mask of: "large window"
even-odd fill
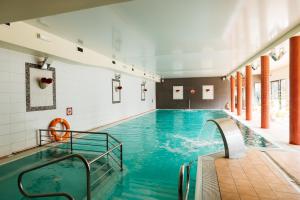
[[[254,89],[255,105],[258,107],[260,107],[261,103],[261,84],[260,82],[256,82],[254,85]]]
[[[283,80],[276,80],[271,82],[271,95],[272,109],[279,111],[278,110],[286,109],[288,104],[287,99],[287,88],[286,84],[287,84],[286,80],[282,79]]]

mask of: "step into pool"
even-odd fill
[[[92,191],[92,199],[101,199],[177,199],[177,190],[178,174],[180,166],[183,163],[196,160],[199,155],[203,155],[223,150],[223,143],[220,135],[214,124],[205,122],[209,119],[228,117],[226,113],[220,110],[158,110],[134,119],[129,120],[105,130],[101,130],[109,133],[123,142],[123,154],[124,170],[121,172],[117,170],[111,171]],[[27,190],[34,193],[55,192],[68,192],[77,199],[85,199],[85,171],[82,163],[75,159],[64,161],[33,172],[25,178],[24,184]],[[19,173],[29,167],[47,160],[59,157],[68,154],[65,151],[49,149],[0,166],[0,200],[21,200],[25,199],[18,190],[17,185],[17,178]],[[272,144],[243,125],[238,123],[243,135],[246,145],[258,147],[274,147]],[[190,199],[194,199],[194,191],[196,167],[193,166],[190,195]],[[92,171],[102,166],[108,161],[104,159],[92,167]],[[65,199],[63,198],[46,198],[49,199]],[[83,156],[91,156],[87,154]]]

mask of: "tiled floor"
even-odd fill
[[[215,160],[215,164],[217,173],[222,200],[236,200],[265,199],[296,200],[295,199],[300,200],[300,193],[281,173],[268,159],[264,153],[256,150],[249,150],[247,154],[244,158],[238,159],[233,159],[219,158]]]
[[[267,153],[283,170],[287,173],[299,184],[300,184],[300,154],[299,152],[281,151],[277,151],[273,150],[275,151],[268,151]]]

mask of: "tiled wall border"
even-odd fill
[[[40,69],[40,68],[37,64],[29,63],[25,63],[25,71],[26,89],[26,112],[38,111],[47,110],[52,110],[56,109],[56,73],[55,68],[50,67],[46,70],[51,71],[52,71],[53,82],[52,86],[53,90],[53,105],[49,106],[39,106],[33,107],[31,106],[30,85],[30,68]]]

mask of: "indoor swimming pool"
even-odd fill
[[[204,155],[223,150],[223,144],[221,136],[213,123],[206,123],[207,119],[229,117],[224,111],[218,110],[158,110],[124,122],[101,131],[108,132],[123,143],[123,158],[124,170],[121,172],[117,170],[110,172],[92,191],[92,199],[177,199],[177,194],[178,174],[180,165],[186,162],[195,161],[199,155]],[[27,190],[33,193],[56,192],[67,192],[73,195],[77,199],[85,199],[85,172],[82,163],[75,160],[68,160],[44,168],[33,172],[26,177],[24,183]],[[19,173],[30,166],[55,157],[66,155],[65,151],[54,149],[48,149],[0,166],[0,188],[1,200],[24,199],[17,188],[17,178]],[[244,140],[247,146],[264,147],[274,147],[271,143],[241,124],[238,124],[243,133]],[[190,195],[190,199],[193,199],[195,182],[196,166],[194,165],[192,169],[192,174]],[[64,199],[62,198],[46,198],[49,199]],[[92,167],[97,169],[97,163]],[[84,156],[92,156],[85,153]]]

